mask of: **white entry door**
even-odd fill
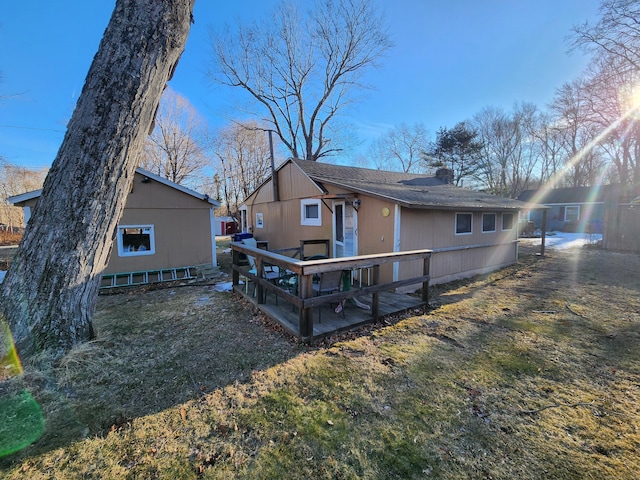
[[[345,257],[357,255],[357,212],[353,207],[352,202],[338,201],[333,202],[333,230],[334,234],[333,243],[333,247],[334,257]]]

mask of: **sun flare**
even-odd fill
[[[620,92],[621,104],[624,105],[625,109],[629,114],[633,115],[638,116],[640,109],[640,83],[635,83],[632,85],[628,85],[623,88]]]

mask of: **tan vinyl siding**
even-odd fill
[[[394,251],[394,235],[395,205],[389,201],[363,195],[360,195],[361,204],[358,210],[358,254],[363,255],[383,253]],[[387,264],[380,267],[380,282],[391,282],[393,269],[391,264]],[[385,217],[382,212],[385,208],[389,210],[389,215]]]
[[[472,233],[463,235],[456,235],[456,210],[397,207],[394,201],[375,195],[341,189],[335,185],[340,182],[325,181],[321,187],[304,174],[300,166],[291,161],[278,171],[280,202],[273,202],[271,179],[264,184],[245,201],[248,221],[251,231],[258,240],[269,241],[269,249],[298,248],[300,240],[327,239],[333,244],[332,209],[334,202],[346,197],[345,201],[351,201],[357,197],[360,201],[357,214],[357,254],[362,255],[421,249],[443,249],[490,244],[510,243],[506,245],[436,253],[432,259],[431,274],[433,281],[437,283],[496,269],[514,262],[517,254],[516,228],[509,231],[502,231],[502,213],[498,206],[496,210],[485,209],[471,212],[460,209],[459,213],[470,213],[472,217]],[[301,200],[324,197],[321,204],[322,226],[301,225]],[[416,263],[400,263],[398,269],[399,279],[422,275],[422,262]],[[496,232],[482,233],[482,213],[495,213]],[[380,271],[380,281],[387,282],[393,281],[393,265],[383,265]],[[256,228],[256,213],[262,213],[264,228]],[[395,231],[397,224],[400,229],[398,236]],[[514,223],[518,212],[514,208]],[[388,209],[388,215],[382,215]]]
[[[203,209],[209,210],[211,206],[208,202],[204,201],[180,191],[170,186],[151,180],[145,184],[143,181],[143,176],[136,172],[133,184],[127,199],[126,208],[174,209],[190,208]]]
[[[401,250],[410,250],[422,248],[441,249],[474,245],[501,244],[505,245],[434,253],[431,262],[431,273],[432,283],[440,283],[498,269],[516,262],[517,244],[512,242],[517,238],[515,228],[509,231],[502,231],[502,212],[462,212],[439,210],[426,211],[403,208],[402,214]],[[467,235],[455,235],[456,213],[472,213],[472,233]],[[496,232],[482,233],[482,213],[496,213]],[[403,263],[400,268],[400,279],[409,277],[416,274],[422,266]]]
[[[119,256],[117,242],[115,238],[112,246],[110,259],[104,273],[112,273],[213,264],[211,220],[211,205],[207,202],[156,181],[143,182],[143,175],[136,173],[122,217],[118,223],[120,225],[154,225],[155,254],[123,257]]]
[[[257,204],[261,204],[273,201],[273,192],[271,184],[271,180],[269,180],[258,190],[250,197],[247,199],[246,203]]]
[[[321,195],[323,192],[294,164],[289,163],[285,165],[278,171],[279,191],[279,200],[284,201]],[[264,184],[247,198],[244,203],[249,207],[272,202],[274,201],[272,181],[270,177]]]
[[[113,240],[109,261],[103,273],[115,273],[172,268],[201,265],[210,265],[214,262],[211,223],[212,205],[205,201],[156,181],[143,182],[143,176],[136,172],[123,214],[117,225],[154,225],[155,253],[151,255],[129,256],[119,256],[116,235]],[[19,204],[34,208],[39,197]]]
[[[119,256],[117,241],[117,236],[114,236],[110,257],[104,273],[116,273],[174,268],[187,266],[210,265],[214,263],[214,237],[211,229],[212,205],[206,201],[154,180],[144,181],[144,175],[136,172],[119,225],[153,225],[155,244],[155,253],[150,255]],[[36,207],[39,197],[20,203],[20,206]]]
[[[114,273],[143,270],[212,264],[212,240],[209,219],[209,209],[195,208],[176,208],[169,211],[165,209],[134,209],[126,208],[118,225],[154,225],[155,255],[119,257],[117,244],[114,240],[108,265],[104,273]]]
[[[358,213],[359,247],[359,254],[363,255],[389,252],[393,252],[395,208],[393,203],[372,197],[364,196],[360,196],[361,203]],[[387,217],[383,216],[383,209],[389,209],[389,214]]]
[[[317,197],[324,193],[294,164],[286,164],[278,173],[280,202],[273,202],[273,192],[271,178],[246,200],[248,224],[254,237],[258,240],[269,242],[269,249],[295,248],[300,246],[300,240],[321,239],[332,239],[332,213],[330,209],[331,201],[320,204],[322,226],[301,226],[301,199]],[[263,213],[263,228],[257,228],[256,219],[256,213]]]
[[[298,167],[293,164],[288,164],[280,171],[279,178],[279,194],[281,200],[290,200],[310,197],[319,195],[323,193]]]
[[[298,247],[301,239],[332,239],[332,214],[328,207],[321,203],[320,213],[322,220],[322,226],[301,226],[301,199],[293,199],[284,201],[261,204],[247,205],[248,222],[252,229],[251,231],[256,239],[269,242],[269,249],[278,249],[294,247]],[[256,228],[256,213],[263,213],[263,228]]]

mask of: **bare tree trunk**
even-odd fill
[[[12,331],[18,352],[24,357],[46,348],[59,354],[92,337],[92,320],[101,274],[108,260],[110,247],[130,189],[145,139],[151,128],[161,95],[179,60],[188,36],[194,0],[117,0],[114,11],[91,67],[62,144],[46,180],[40,197],[11,268],[2,285],[2,309]]]

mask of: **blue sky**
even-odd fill
[[[423,122],[433,135],[440,126],[450,127],[490,105],[510,109],[515,102],[528,101],[544,107],[563,83],[574,79],[585,69],[587,58],[580,52],[567,53],[571,26],[596,19],[600,0],[377,0],[384,13],[395,46],[390,50],[379,69],[370,72],[366,81],[373,87],[350,114],[349,119],[357,128],[364,154],[369,141],[400,123]],[[21,0],[4,2],[0,16],[0,69],[3,79],[0,85],[0,99],[0,155],[14,163],[30,167],[48,167],[54,159],[88,70],[116,1]],[[195,23],[171,87],[188,99],[213,127],[222,125],[229,106],[229,91],[209,84],[204,76],[209,54],[208,29],[234,22],[237,17],[253,20],[271,10],[278,0],[241,0],[227,1],[197,0],[194,13]]]

